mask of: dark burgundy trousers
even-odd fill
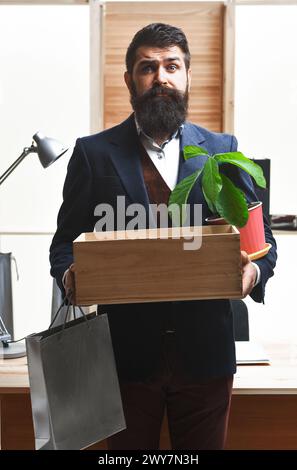
[[[195,450],[223,449],[225,443],[232,390],[233,376],[201,381],[191,379],[184,373],[176,341],[175,333],[165,333],[162,355],[157,371],[146,381],[120,383],[123,405],[127,428],[108,439],[108,449],[113,450],[138,450],[159,449],[160,432],[165,410],[167,410],[168,423],[172,449]]]

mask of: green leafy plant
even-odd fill
[[[193,173],[180,181],[172,192],[169,199],[169,206],[176,205],[168,208],[172,218],[174,219],[174,207],[179,209],[181,225],[185,224],[186,216],[186,205],[190,192],[200,176],[202,190],[209,208],[213,214],[217,214],[225,219],[227,223],[239,227],[243,227],[246,223],[248,219],[248,205],[244,194],[241,189],[237,188],[230,179],[220,171],[221,164],[229,164],[237,166],[252,176],[258,186],[262,188],[266,188],[266,181],[261,167],[245,156],[240,152],[235,152],[221,153],[210,156],[204,148],[196,146],[185,146],[183,150],[184,159],[197,158],[204,156],[208,157],[202,168],[197,170]]]

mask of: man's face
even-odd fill
[[[131,96],[131,103],[141,128],[148,135],[157,140],[165,139],[175,132],[184,121],[187,115],[188,99],[188,91],[190,82],[191,70],[186,70],[183,51],[177,46],[162,49],[153,47],[148,47],[142,46],[137,50],[135,63],[133,69],[132,74],[125,72],[125,81]]]
[[[131,75],[126,72],[125,80],[131,94],[133,82],[138,97],[157,84],[173,89],[180,90],[183,94],[186,90],[190,81],[191,71],[186,69],[184,58],[184,54],[178,46],[174,46],[164,49],[142,46],[137,51],[133,70]]]

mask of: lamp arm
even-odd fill
[[[12,165],[0,176],[0,186],[6,179],[15,169],[22,161],[27,155],[33,152],[37,152],[37,148],[32,145],[33,146],[24,148],[22,153]]]

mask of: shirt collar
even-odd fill
[[[156,147],[159,148],[163,148],[167,143],[176,138],[179,138],[182,134],[184,126],[184,124],[181,124],[176,132],[160,146],[149,136],[143,132],[137,120],[135,113],[134,114],[135,123],[137,131],[137,132],[141,139],[144,139],[148,144],[154,148]]]

